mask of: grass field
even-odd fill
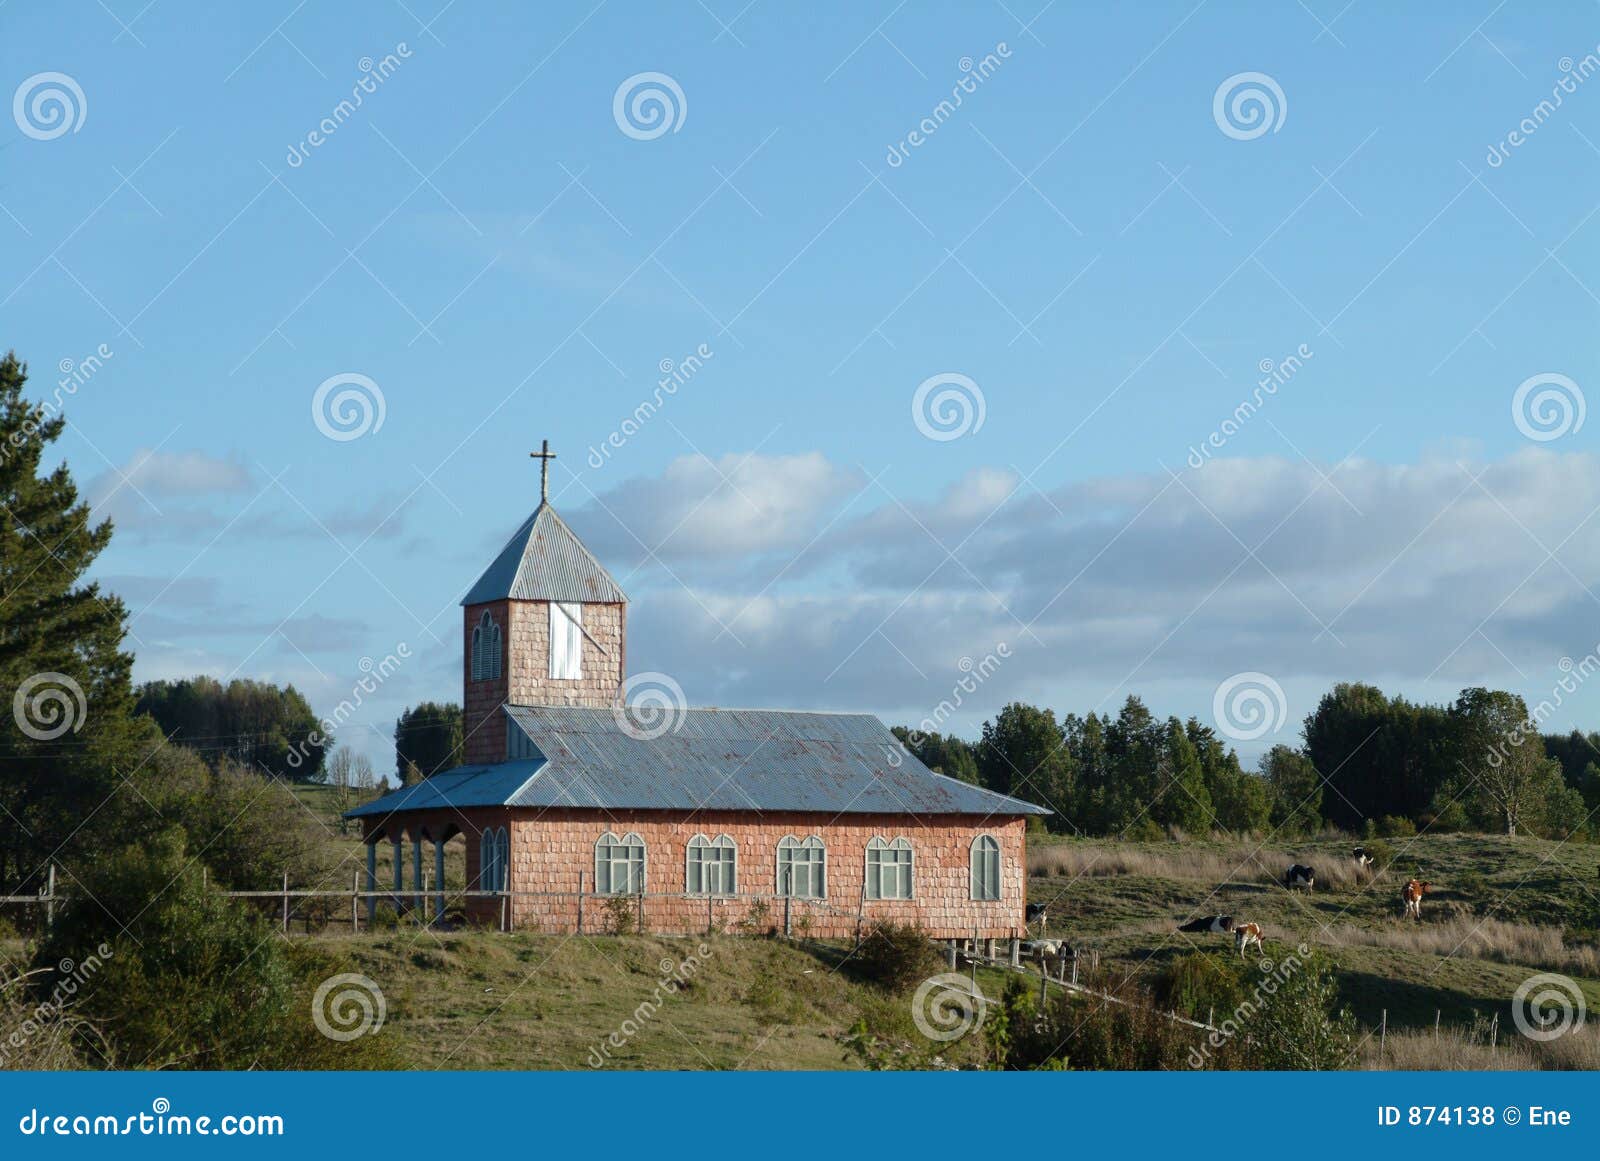
[[[1591,1013],[1600,1013],[1600,847],[1481,836],[1448,835],[1390,840],[1396,861],[1377,877],[1355,868],[1348,836],[1259,844],[1230,840],[1137,843],[1030,836],[1028,901],[1049,904],[1047,927],[1033,934],[1067,939],[1116,976],[1151,983],[1166,966],[1195,950],[1233,951],[1227,937],[1176,933],[1177,924],[1199,915],[1228,914],[1263,924],[1268,956],[1276,959],[1302,943],[1331,957],[1341,994],[1367,1032],[1388,1024],[1381,1060],[1374,1035],[1357,1061],[1370,1067],[1600,1067],[1600,1031],[1592,1017],[1587,1033],[1548,1047],[1524,1040],[1513,1027],[1511,996],[1532,974],[1557,971],[1575,980]],[[656,993],[663,969],[694,953],[701,940],[653,936],[595,937],[396,930],[351,939],[334,927],[318,938],[380,984],[390,1007],[386,1028],[412,1067],[579,1068]],[[862,1015],[907,998],[890,998],[837,969],[845,948],[723,937],[713,940],[691,983],[665,998],[602,1063],[621,1068],[852,1068],[839,1039]],[[328,828],[340,887],[365,860],[355,827],[338,834],[338,804],[326,788],[302,787],[295,794]],[[1399,887],[1414,874],[1433,883],[1419,924],[1400,918]],[[1280,884],[1281,872],[1294,861],[1318,868],[1317,890],[1292,893]],[[463,873],[463,842],[447,847],[447,881],[458,887]],[[379,883],[389,883],[389,844],[379,844]],[[996,995],[1005,977],[997,971],[979,977],[986,993]]]
[[[1264,925],[1268,955],[1280,955],[1302,943],[1328,954],[1336,965],[1342,998],[1369,1029],[1387,1020],[1390,1031],[1460,1029],[1499,1016],[1502,1040],[1512,1040],[1511,997],[1521,983],[1536,972],[1557,971],[1575,978],[1591,1012],[1600,1011],[1600,958],[1595,929],[1600,919],[1600,851],[1595,846],[1497,837],[1448,835],[1390,842],[1397,858],[1389,871],[1374,878],[1355,871],[1348,837],[1266,846],[1242,842],[1129,843],[1093,840],[1031,841],[1028,899],[1049,905],[1048,930],[1100,955],[1102,965],[1150,979],[1166,964],[1192,950],[1229,947],[1225,936],[1177,934],[1177,924],[1199,915],[1228,914]],[[1419,924],[1400,917],[1399,889],[1415,873],[1433,884]],[[1285,890],[1278,877],[1294,861],[1318,868],[1317,890],[1310,893]]]

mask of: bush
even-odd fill
[[[849,962],[853,974],[892,993],[900,993],[910,989],[941,970],[941,957],[926,932],[919,926],[888,923],[874,926],[862,940]]]
[[[1347,1007],[1337,1007],[1337,984],[1331,963],[1319,955],[1311,955],[1299,964],[1291,956],[1280,961],[1279,968],[1269,978],[1276,983],[1273,992],[1265,997],[1245,1027],[1250,1067],[1266,1070],[1335,1070],[1349,1067],[1357,1045],[1355,1019]]]
[[[613,935],[625,935],[634,932],[636,921],[636,897],[629,895],[614,895],[607,898],[603,906],[609,931]]]
[[[1244,1000],[1247,969],[1239,958],[1208,952],[1194,952],[1173,961],[1158,976],[1154,992],[1157,1002],[1169,1010],[1204,1021],[1210,1013],[1224,1013],[1233,1011]]]
[[[1363,844],[1366,851],[1373,861],[1372,868],[1374,873],[1381,873],[1389,869],[1394,860],[1394,852],[1389,843],[1381,839],[1370,839]]]
[[[1377,821],[1375,832],[1378,837],[1389,838],[1405,838],[1414,837],[1417,833],[1415,824],[1411,819],[1401,816],[1388,815],[1381,818]]]
[[[1153,994],[1108,975],[1090,979],[1090,986],[1108,996],[1055,994],[1031,1025],[1012,1026],[1013,1040],[1005,1064],[1011,1068],[1070,1068],[1076,1070],[1175,1070],[1193,1067],[1204,1032],[1170,1019]]]
[[[35,956],[36,967],[48,968],[65,960],[83,962],[92,951],[104,962],[78,991],[76,1012],[105,1032],[121,1067],[229,1069],[325,1067],[371,1067],[386,1059],[387,1042],[375,1045],[370,1038],[340,1044],[319,1034],[312,1020],[310,998],[317,984],[339,968],[331,958],[298,972],[285,943],[265,919],[203,884],[180,828],[174,827],[138,847],[126,848],[82,870],[57,922]]]

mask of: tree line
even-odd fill
[[[1066,714],[1016,701],[983,724],[978,740],[895,727],[895,734],[921,762],[948,776],[1045,806],[1053,812],[1042,824],[1058,833],[1154,838],[1170,832],[1205,833],[1212,829],[1306,833],[1331,825],[1352,832],[1406,833],[1421,828],[1585,838],[1600,832],[1590,819],[1600,807],[1600,733],[1542,734],[1519,695],[1478,687],[1466,689],[1448,706],[1417,703],[1362,683],[1339,683],[1304,720],[1301,745],[1275,744],[1251,771],[1244,769],[1228,741],[1199,719],[1157,718],[1137,696],[1130,696],[1117,714]]]

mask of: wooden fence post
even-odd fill
[[[577,904],[577,934],[583,934],[585,877],[585,872],[580,870]]]
[[[289,898],[289,875],[286,868],[282,876],[282,928],[284,936],[288,936],[289,926],[290,905]]]
[[[708,892],[707,899],[707,926],[706,931],[708,935],[712,934],[714,926],[713,901],[712,897]]]
[[[359,904],[360,882],[360,868],[354,868],[352,874],[352,897],[351,904],[352,934],[359,934]]]
[[[1380,1034],[1380,1058],[1379,1063],[1381,1067],[1385,1057],[1386,1049],[1387,1017],[1387,1010],[1385,1007],[1382,1011]]]
[[[947,958],[948,970],[953,971],[956,969],[958,961],[957,956],[957,942],[954,938],[947,941]]]
[[[784,898],[784,934],[787,939],[792,935],[791,913],[791,908],[792,898],[786,895]]]
[[[636,929],[638,933],[643,934],[645,929],[644,914],[644,892],[641,884],[641,889],[638,893],[637,897],[636,912]]]
[[[55,910],[56,882],[56,867],[52,861],[47,867],[46,888],[47,901],[46,906],[46,925],[47,929],[53,926]]]

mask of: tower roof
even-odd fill
[[[505,599],[574,602],[624,603],[628,600],[618,584],[546,501],[522,524],[460,602],[464,606]]]

